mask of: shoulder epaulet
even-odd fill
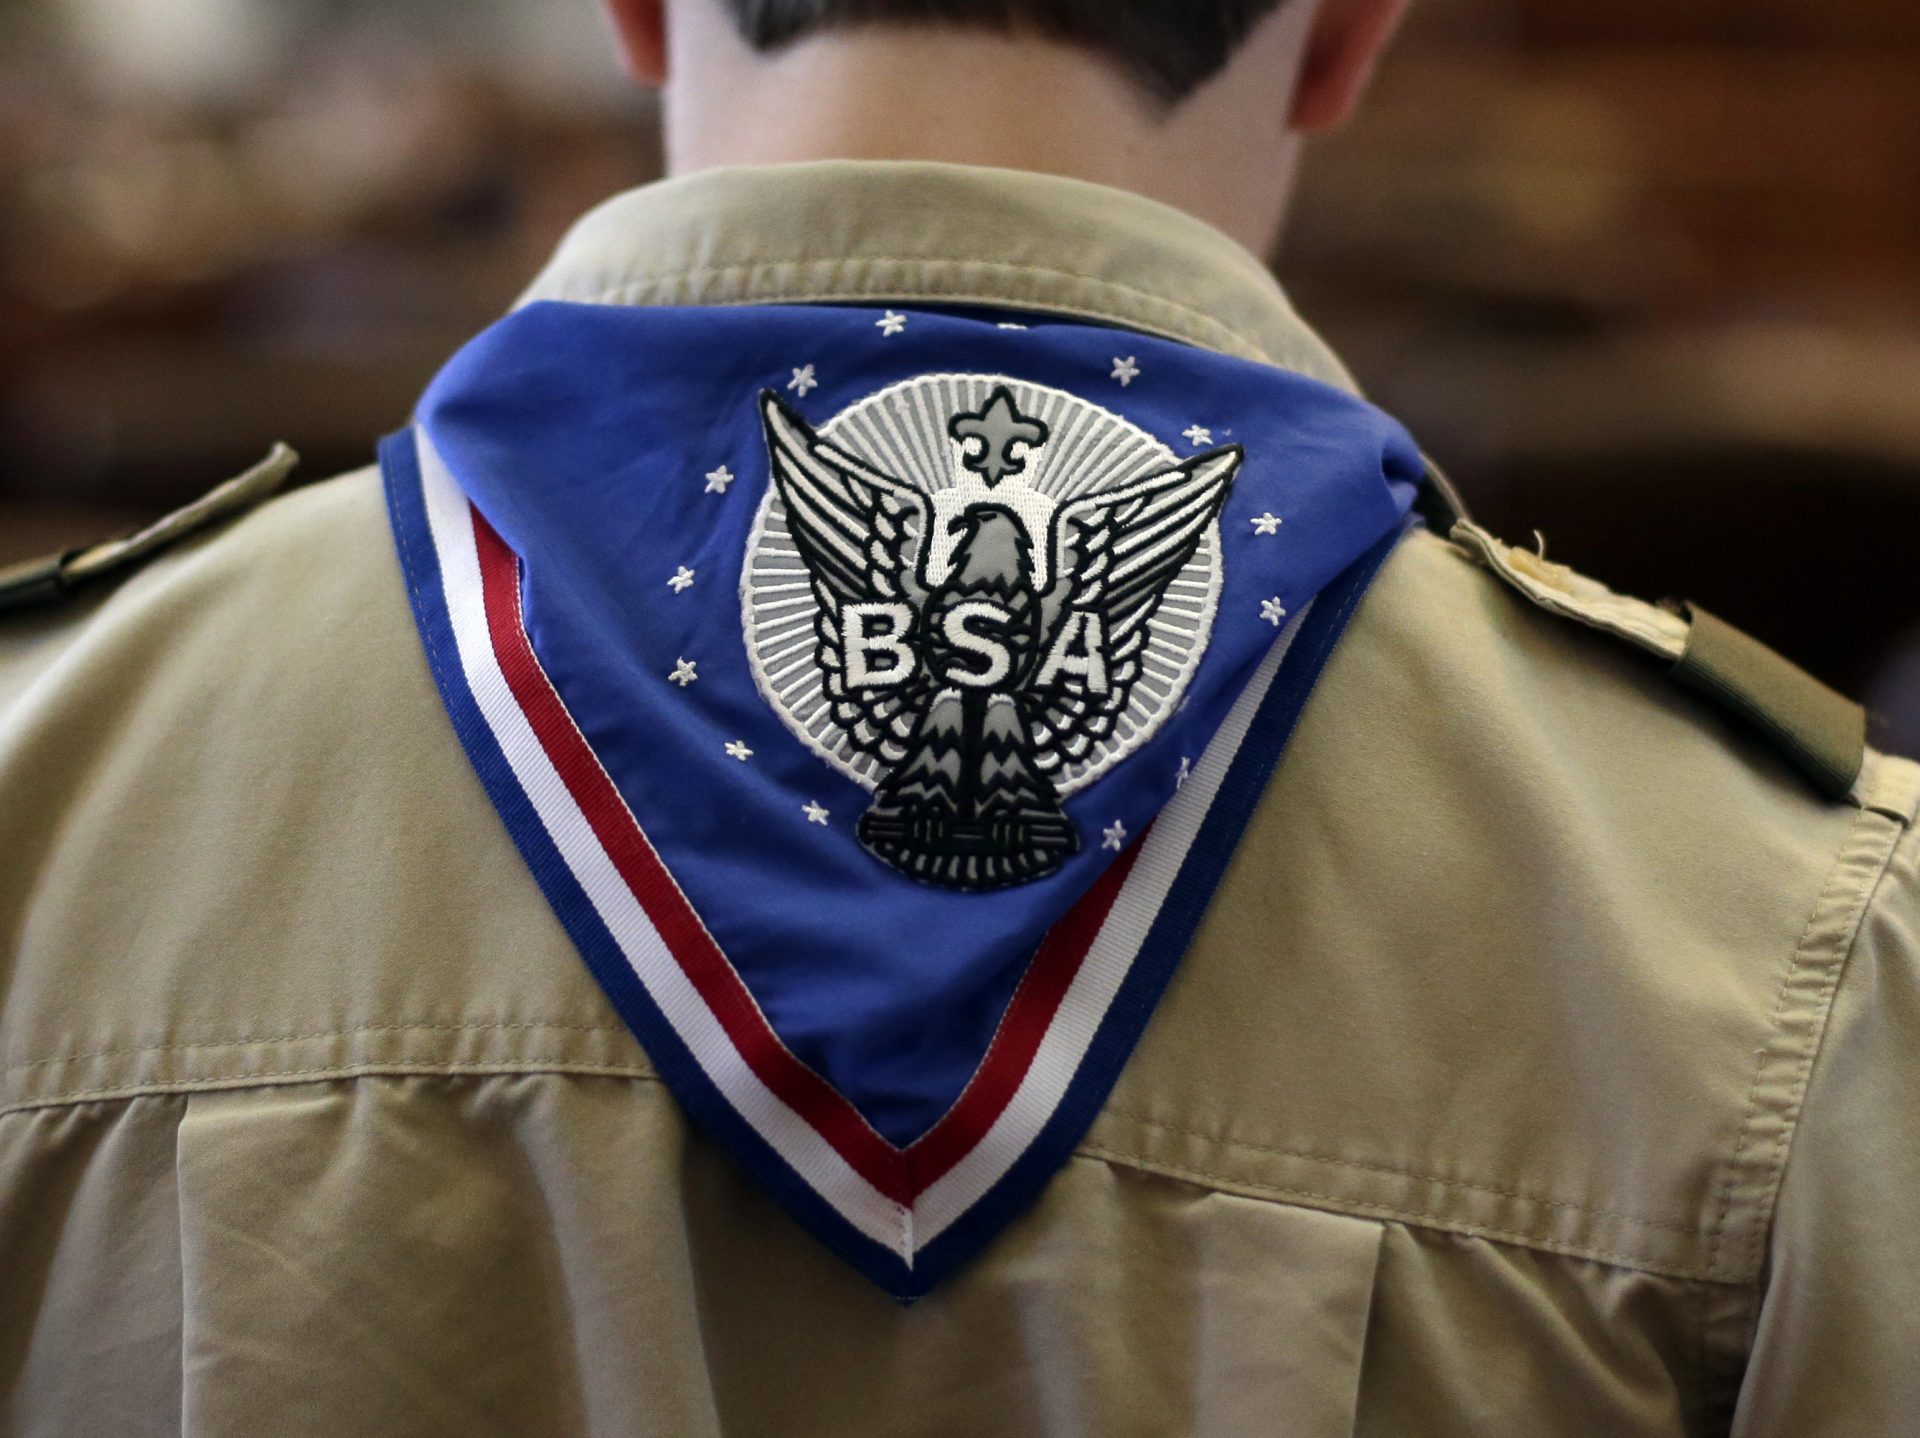
[[[1539,607],[1625,641],[1666,661],[1669,675],[1760,730],[1826,796],[1839,800],[1852,794],[1866,759],[1865,711],[1760,642],[1694,605],[1658,606],[1620,594],[1541,555],[1504,544],[1464,517],[1453,524],[1448,538]]]
[[[93,581],[124,572],[182,538],[255,505],[277,492],[298,463],[298,455],[284,444],[277,444],[266,458],[243,473],[224,482],[192,502],[124,537],[0,568],[0,615],[59,601]]]

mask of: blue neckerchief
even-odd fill
[[[420,404],[416,436],[386,455],[404,553],[429,552],[416,455],[454,485],[518,564],[518,599],[533,660],[624,806],[784,1047],[896,1149],[928,1134],[968,1088],[1038,947],[1178,794],[1269,653],[1320,595],[1403,526],[1421,465],[1400,426],[1350,394],[1268,367],[1100,326],[994,314],[792,306],[733,309],[636,309],[545,303],[524,309],[478,337],[438,376]],[[548,842],[529,825],[524,798],[489,785],[523,848]],[[660,1038],[647,1000],[620,1005],[652,1051]],[[435,663],[458,723],[471,680]],[[444,610],[422,611],[430,645]]]

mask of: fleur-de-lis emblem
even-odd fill
[[[980,411],[956,414],[949,423],[949,434],[963,445],[962,464],[970,471],[980,474],[989,489],[1002,478],[1024,472],[1027,452],[1046,443],[1050,431],[1044,422],[1019,413],[1009,389],[1004,385],[996,388]],[[1019,454],[1014,453],[1015,445],[1023,446]]]

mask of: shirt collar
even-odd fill
[[[824,161],[790,165],[718,169],[652,184],[611,199],[578,222],[521,303],[542,300],[639,305],[717,305],[846,301],[993,305],[1090,318],[1264,362],[1352,391],[1355,383],[1327,345],[1300,319],[1266,267],[1227,235],[1176,209],[1125,191],[1057,176],[923,162]]]

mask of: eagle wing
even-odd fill
[[[929,522],[925,497],[918,489],[888,476],[822,438],[771,390],[762,392],[762,412],[774,483],[784,505],[786,525],[806,566],[817,607],[815,623],[816,652],[833,721],[855,748],[889,765],[902,759],[924,699],[924,665],[919,662],[919,616],[926,597],[914,564]],[[916,656],[912,675],[885,688],[847,683],[846,606],[878,603],[905,604],[912,613],[906,633],[895,635]]]
[[[1219,512],[1242,461],[1243,450],[1230,445],[1062,507],[1055,520],[1057,576],[1043,599],[1042,631],[1047,637],[1033,672],[1036,679],[1046,673],[1046,660],[1072,622],[1084,633],[1090,619],[1097,620],[1103,641],[1102,685],[1092,684],[1087,676],[1058,676],[1048,683],[1032,685],[1027,696],[1040,768],[1049,775],[1080,759],[1111,734],[1140,675],[1151,619],[1172,581],[1187,564]]]

